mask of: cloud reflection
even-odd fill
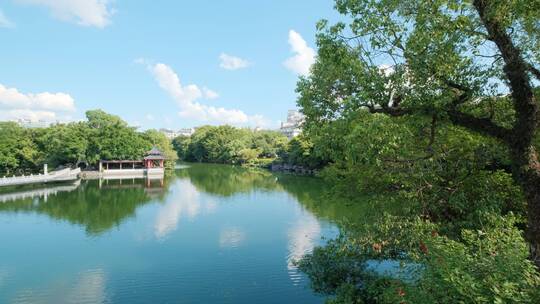
[[[154,234],[157,239],[162,239],[169,235],[172,232],[176,230],[181,218],[195,219],[201,212],[211,213],[215,211],[217,207],[216,203],[212,201],[202,201],[200,192],[196,188],[189,180],[178,180],[178,187],[173,187],[174,191],[164,206],[160,208],[156,217],[154,227]]]
[[[74,284],[65,285],[58,282],[51,282],[43,288],[39,288],[35,289],[31,288],[24,289],[17,293],[12,303],[44,303],[67,304],[96,304],[108,302],[108,296],[106,292],[106,276],[103,269],[89,269],[79,274]]]
[[[179,182],[179,187],[175,187],[175,191],[171,196],[171,200],[166,203],[159,211],[155,221],[154,232],[155,236],[159,239],[163,238],[176,229],[181,216],[183,215],[192,218],[196,217],[200,209],[200,194],[192,184],[189,181],[181,180]]]
[[[92,270],[88,270],[80,275],[76,284],[68,294],[66,303],[86,303],[91,304],[96,303],[104,303],[106,300],[106,279],[104,271],[101,269],[96,269]]]
[[[235,248],[242,244],[246,237],[246,233],[241,228],[237,227],[229,227],[222,230],[221,230],[220,234],[219,243],[221,248]]]
[[[321,237],[321,226],[315,217],[311,214],[306,212],[298,220],[288,232],[288,239],[289,237],[288,247],[287,266],[291,280],[295,283],[299,283],[302,278],[297,268],[294,264],[294,262],[299,260],[306,254],[311,253],[317,242]]]

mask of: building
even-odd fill
[[[20,126],[24,128],[45,128],[49,126],[49,123],[46,122],[42,120],[36,120],[38,121],[27,119],[18,119],[17,122],[19,125]]]
[[[159,130],[159,131],[164,134],[167,138],[172,140],[173,139],[179,136],[186,136],[188,137],[192,135],[195,131],[195,129],[193,128],[185,128],[177,130],[165,129],[163,128]]]
[[[188,137],[194,134],[195,130],[195,128],[183,128],[178,130],[178,136],[183,135],[181,136],[186,136]]]
[[[101,160],[99,163],[99,171],[100,177],[107,178],[141,178],[145,177],[150,178],[159,178],[164,176],[164,162],[166,159],[162,152],[155,147],[153,147],[150,151],[146,152],[145,157],[141,160]]]
[[[167,138],[172,140],[173,139],[178,136],[178,133],[176,131],[169,129],[162,128],[158,130],[160,131],[159,132],[163,133]]]
[[[281,123],[280,132],[286,136],[290,139],[291,139],[299,135],[302,131],[302,125],[304,121],[304,115],[299,112],[295,110],[289,110],[287,116],[287,121]]]

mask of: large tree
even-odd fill
[[[350,21],[330,26],[323,20],[318,25],[318,59],[309,76],[300,80],[298,90],[301,95],[299,103],[307,117],[306,129],[314,132],[322,126],[364,109],[372,113],[383,113],[391,116],[420,115],[430,117],[433,131],[442,123],[450,123],[495,139],[508,150],[512,174],[523,190],[528,204],[528,224],[527,237],[531,245],[532,258],[540,266],[540,165],[538,155],[539,102],[534,90],[540,78],[540,0],[441,0],[427,1],[405,0],[336,0],[336,9]],[[428,148],[426,157],[431,156]]]
[[[90,164],[95,164],[101,159],[109,160],[114,159],[139,159],[144,156],[144,152],[148,150],[149,144],[137,131],[135,127],[131,127],[119,117],[105,112],[101,110],[92,110],[86,112],[88,123],[88,148],[86,152],[86,159]]]

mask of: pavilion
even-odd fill
[[[145,153],[145,157],[141,160],[100,160],[99,165],[99,171],[103,177],[116,177],[120,178],[129,177],[139,177],[160,175],[164,175],[164,162],[166,158],[162,152],[154,146],[151,150]]]
[[[162,168],[164,167],[164,162],[165,158],[162,152],[159,150],[154,146],[151,150],[146,153],[146,155],[143,160],[144,160],[144,164],[145,168],[153,168],[157,167]]]

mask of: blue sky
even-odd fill
[[[28,118],[51,120],[81,120],[86,110],[99,108],[122,117],[130,123],[146,128],[175,128],[196,126],[204,124],[224,124],[275,127],[296,104],[295,88],[298,75],[306,73],[315,53],[315,23],[322,18],[335,19],[332,0],[273,0],[264,1],[242,0],[155,1],[101,0],[1,0],[0,5],[0,119]]]

